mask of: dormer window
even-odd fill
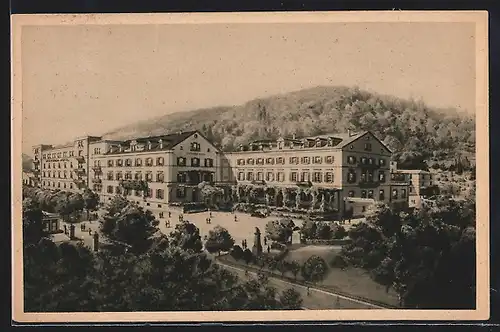
[[[322,146],[321,141],[322,140],[318,139],[316,141],[316,147],[321,147]]]
[[[152,149],[152,145],[151,141],[147,141],[147,149],[150,150]]]
[[[161,138],[158,142],[161,150],[162,148],[163,150],[164,144],[163,146],[163,141]]]

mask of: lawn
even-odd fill
[[[385,287],[372,280],[367,272],[359,268],[349,267],[345,269],[335,268],[330,267],[329,271],[326,277],[318,286],[325,289],[351,296],[365,299],[377,303],[381,303],[393,306],[398,306],[399,301],[395,292],[391,288],[387,293]],[[322,257],[329,265],[331,261],[340,251],[340,247],[322,246],[305,246],[289,252],[284,259],[288,261],[295,260],[301,263],[305,262],[310,256],[315,255]],[[221,259],[228,263],[244,265],[242,261],[235,261],[231,256],[227,255]],[[286,272],[284,276],[288,279],[294,279],[292,272]],[[296,277],[298,281],[304,281],[300,274]],[[272,271],[278,276],[280,276],[280,272]]]

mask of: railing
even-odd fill
[[[81,168],[77,168],[73,171],[77,174],[80,175],[84,175],[86,173],[85,169]]]
[[[102,183],[102,179],[98,178],[93,178],[92,181],[94,183]]]
[[[99,165],[94,165],[92,168],[95,173],[101,173],[102,171],[102,167]]]
[[[74,158],[76,159],[76,160],[81,163],[85,162],[85,158],[82,156],[78,156]]]

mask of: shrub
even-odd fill
[[[231,256],[236,260],[240,260],[244,258],[244,252],[242,248],[238,245],[234,245],[230,253]]]
[[[255,260],[255,256],[253,254],[251,250],[247,249],[243,252],[243,257],[242,257],[246,264],[250,264],[251,262]]]
[[[337,225],[333,231],[333,235],[335,239],[342,239],[348,235],[346,234],[348,234],[346,230],[343,226],[339,225],[338,227]]]
[[[341,255],[337,255],[331,260],[330,265],[331,267],[336,268],[344,269],[345,268],[348,266],[348,263],[345,258]]]

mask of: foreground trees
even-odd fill
[[[475,304],[476,269],[475,238],[475,221],[474,206],[469,202],[458,202],[450,200],[440,200],[432,207],[428,207],[410,214],[395,214],[383,204],[375,205],[367,215],[366,223],[362,223],[352,228],[349,233],[353,242],[342,249],[342,257],[349,263],[369,270],[373,279],[389,288],[393,288],[399,294],[401,306],[413,308],[473,308]]]
[[[289,309],[300,307],[300,297],[290,291],[280,294],[264,279],[252,279],[243,282],[235,275],[216,264],[203,252],[198,228],[187,221],[178,225],[169,235],[162,235],[155,231],[157,223],[148,213],[132,204],[126,204],[122,198],[115,198],[108,207],[102,223],[104,237],[115,240],[95,255],[87,247],[64,243],[58,245],[47,239],[35,240],[25,243],[24,265],[25,287],[25,308],[26,312],[125,311],[248,310]],[[28,200],[25,206],[28,217],[35,219],[38,213]],[[117,241],[124,241],[131,250],[107,250],[119,245]],[[218,234],[226,234],[222,229]]]

